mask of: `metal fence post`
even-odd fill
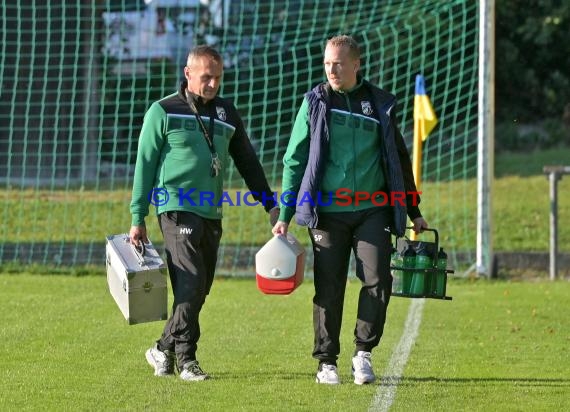
[[[549,176],[550,188],[550,257],[549,266],[550,280],[555,280],[557,277],[558,233],[558,215],[557,182],[561,179],[563,174],[570,174],[570,166],[545,166],[542,171]]]

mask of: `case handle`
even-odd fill
[[[131,245],[136,256],[139,262],[139,265],[143,265],[145,263],[145,259],[144,257],[146,250],[144,242],[141,240],[139,240],[138,245],[135,245],[131,244]]]
[[[434,234],[436,246],[438,246],[439,242],[439,237],[438,232],[436,229],[428,228],[424,228],[423,231],[429,231],[434,232]],[[413,229],[413,226],[409,226],[411,227],[406,227],[406,229]],[[404,237],[408,238],[405,236],[404,236]]]

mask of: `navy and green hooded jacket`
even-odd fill
[[[336,92],[326,83],[321,83],[305,95],[296,119],[284,159],[280,220],[290,222],[294,214],[298,224],[312,228],[317,227],[318,213],[355,211],[375,207],[393,207],[393,225],[390,229],[400,237],[405,233],[407,214],[412,220],[422,215],[418,206],[420,200],[415,184],[409,154],[397,125],[395,112],[396,100],[394,96],[359,77],[358,83],[352,90],[345,92]],[[357,192],[371,194],[369,199],[357,198]]]

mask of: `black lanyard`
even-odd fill
[[[211,176],[216,177],[219,173],[221,169],[221,162],[215,149],[213,138],[214,132],[214,126],[215,122],[214,117],[211,113],[210,115],[209,126],[209,133],[205,126],[195,104],[194,99],[190,95],[189,91],[185,90],[186,99],[191,111],[194,113],[202,131],[211,153]]]

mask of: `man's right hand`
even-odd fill
[[[277,221],[275,225],[274,225],[272,229],[272,233],[275,235],[287,235],[288,227],[288,223],[287,223],[283,221]]]
[[[141,241],[144,243],[149,243],[148,236],[147,238],[146,226],[142,225],[134,225],[133,227],[132,225],[129,233],[129,237],[130,243],[134,245],[135,246],[139,246],[139,242]]]

